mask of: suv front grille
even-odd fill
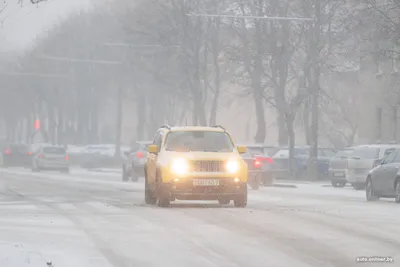
[[[195,172],[223,172],[224,170],[224,163],[223,161],[207,160],[198,160],[196,161],[192,161],[192,170]]]

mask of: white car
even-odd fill
[[[65,173],[69,173],[70,169],[69,157],[66,152],[65,148],[57,146],[43,146],[36,150],[32,160],[32,172],[38,172],[42,170],[58,170]]]

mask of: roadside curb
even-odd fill
[[[295,185],[291,184],[273,184],[272,187],[285,188],[299,188]]]
[[[116,169],[116,170],[99,169],[87,169],[87,171],[97,172],[108,173],[114,173],[121,174],[122,172]]]

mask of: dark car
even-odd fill
[[[125,153],[127,159],[123,162],[122,169],[122,181],[128,181],[130,177],[132,181],[138,181],[139,177],[144,177],[144,166],[146,161],[147,155],[148,146],[153,142],[151,141],[138,141],[132,146],[130,150]]]
[[[289,150],[290,149],[286,148],[279,151],[272,157],[273,161],[273,169],[275,177],[280,178],[290,178],[291,176],[289,168]],[[310,148],[307,146],[302,147],[294,147],[294,158],[293,169],[295,177],[304,177],[307,173],[307,167],[309,156],[309,152]],[[317,166],[319,177],[320,179],[328,177],[329,171],[329,167],[331,158],[335,155],[336,151],[332,148],[324,148],[320,147],[322,148],[318,148]]]
[[[257,190],[262,180],[262,165],[261,161],[256,158],[251,152],[251,151],[247,150],[246,153],[241,154],[241,156],[246,163],[247,163],[248,169],[248,183],[252,189],[253,189]]]
[[[19,167],[30,167],[32,159],[32,151],[30,150],[30,146],[25,144],[9,144],[4,147],[1,154],[1,162],[2,167],[18,166]]]
[[[254,159],[259,165],[258,167],[261,171],[261,183],[265,186],[269,186],[273,185],[275,178],[272,165],[273,161],[272,156],[281,149],[279,147],[271,146],[260,144],[248,144],[245,145],[247,149]]]

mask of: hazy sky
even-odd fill
[[[24,0],[22,8],[18,1],[20,0],[6,0],[7,4],[5,4],[3,0],[0,0],[0,10],[6,5],[8,6],[0,13],[0,22],[2,25],[0,23],[0,52],[5,56],[23,51],[32,47],[37,37],[41,38],[45,35],[47,30],[55,25],[62,20],[67,18],[72,12],[76,12],[82,9],[87,9],[91,6],[90,4],[91,0],[49,0],[46,2],[41,3],[37,6],[30,3],[30,0]]]

